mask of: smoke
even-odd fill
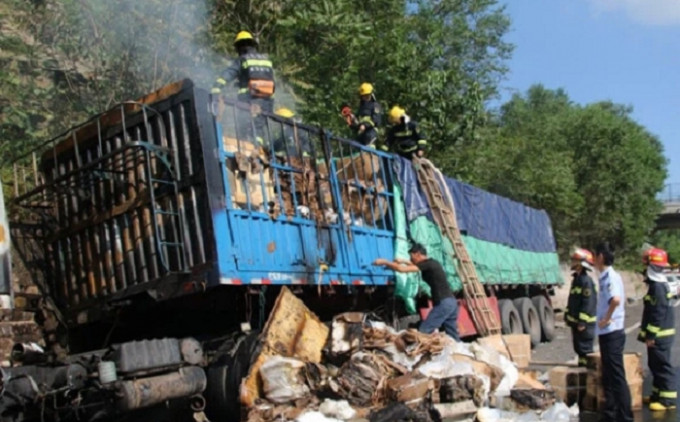
[[[211,16],[207,0],[79,0],[76,5],[81,19],[82,36],[90,37],[94,55],[99,54],[101,58],[108,56],[108,62],[100,61],[97,65],[105,65],[107,78],[134,79],[128,81],[130,86],[148,92],[181,78],[190,78],[202,87],[210,86],[221,68],[229,61],[225,54],[214,51],[211,46],[210,23]]]
[[[169,83],[185,78],[191,79],[200,87],[209,89],[231,59],[225,51],[216,51],[214,46],[218,44],[211,33],[213,6],[210,0],[77,0],[73,13],[79,14],[78,25],[83,36],[92,39],[93,52],[114,59],[107,66],[105,77],[114,80],[129,80],[123,90],[127,98],[137,97],[157,89]],[[283,106],[295,110],[297,103],[293,88],[277,77],[277,108]],[[248,30],[249,28],[233,27],[233,34],[226,34],[230,40],[240,30]],[[235,95],[236,89],[227,88],[226,95]],[[263,51],[267,51],[267,46],[263,46]]]

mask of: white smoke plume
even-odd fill
[[[117,74],[105,75],[111,78],[135,77],[148,92],[178,79],[190,78],[200,86],[207,87],[213,82],[218,72],[229,61],[225,54],[213,51],[210,45],[210,14],[207,1],[201,0],[79,0],[77,10],[80,10],[83,36],[92,37],[92,43],[107,53],[117,55],[112,59],[120,61],[114,68],[121,71]]]

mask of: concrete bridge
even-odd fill
[[[664,190],[659,194],[658,198],[663,204],[663,209],[657,218],[655,230],[680,229],[680,183],[673,183],[665,186]]]

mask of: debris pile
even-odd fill
[[[444,334],[427,335],[414,330],[396,331],[382,322],[372,320],[363,313],[347,313],[336,316],[329,329],[288,290],[283,288],[260,339],[261,349],[241,387],[241,400],[247,409],[247,421],[252,422],[287,421],[314,422],[357,421],[423,421],[458,420],[499,421],[520,419],[530,421],[567,421],[578,413],[578,408],[569,409],[562,403],[556,403],[556,394],[528,374],[520,371],[514,362],[493,347],[476,343],[459,343]]]

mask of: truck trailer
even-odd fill
[[[30,272],[44,299],[45,352],[20,344],[12,351],[13,367],[2,369],[2,420],[109,420],[124,415],[131,419],[174,420],[204,411],[210,420],[239,420],[239,387],[258,346],[257,337],[282,286],[286,286],[324,321],[344,311],[371,312],[399,329],[411,326],[428,310],[421,294],[428,289],[417,276],[406,277],[372,264],[376,258],[406,257],[409,241],[424,243],[430,255],[444,264],[450,284],[458,292],[461,288],[451,243],[432,220],[432,213],[410,161],[337,136],[322,128],[303,124],[222,97],[218,101],[188,79],[164,87],[138,100],[123,103],[49,141],[16,162],[10,209],[10,229],[16,253]],[[562,281],[550,221],[546,213],[446,177],[443,185],[455,203],[458,226],[489,301],[505,333],[529,333],[533,344],[553,338],[554,316],[549,296]],[[459,329],[464,338],[478,335],[462,295]]]

